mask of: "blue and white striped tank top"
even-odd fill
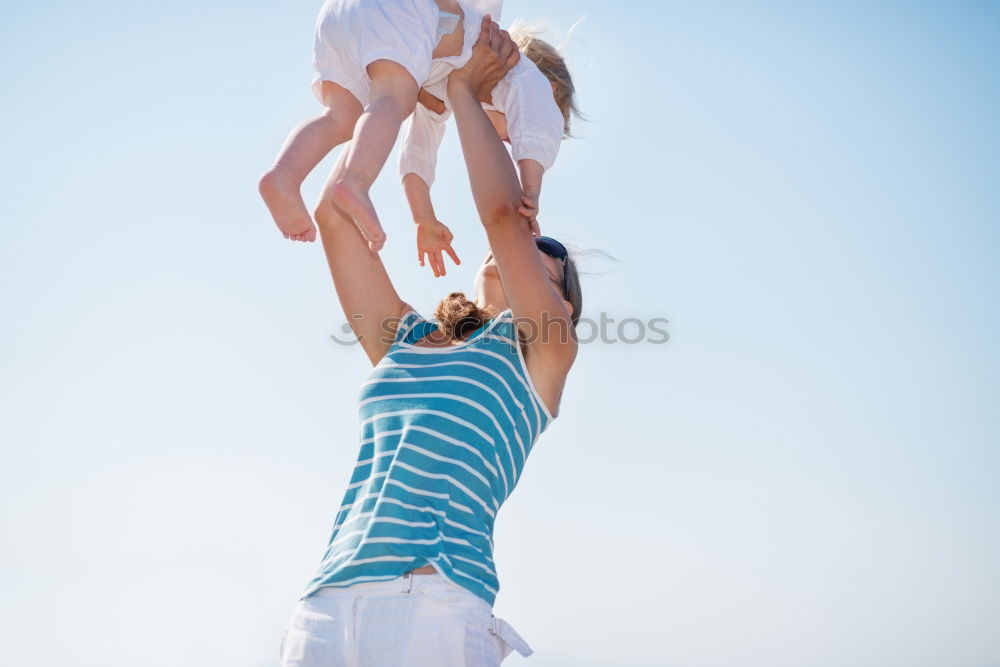
[[[327,586],[346,587],[356,583],[394,579],[411,569],[429,564],[447,578],[493,604],[500,586],[493,556],[493,528],[497,512],[516,486],[533,445],[552,418],[530,381],[517,340],[512,311],[505,310],[456,346],[445,348],[418,347],[414,343],[437,327],[411,310],[400,323],[393,344],[365,382],[360,395],[361,442],[356,464],[337,516],[325,557],[302,599]]]

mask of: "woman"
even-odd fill
[[[361,391],[359,410],[362,422],[361,449],[322,564],[299,603],[282,640],[282,667],[356,666],[496,666],[514,649],[526,656],[532,651],[508,624],[491,613],[498,586],[493,558],[492,531],[497,511],[516,485],[531,447],[557,411],[562,388],[577,351],[574,329],[582,301],[574,265],[559,242],[531,236],[528,221],[518,214],[521,191],[513,164],[479,101],[517,60],[517,48],[497,26],[487,21],[467,66],[451,75],[448,88],[478,210],[491,250],[476,277],[476,303],[453,293],[437,309],[438,326],[421,317],[399,298],[378,256],[370,252],[358,229],[324,197],[315,215],[342,308],[375,369]],[[329,182],[343,169],[343,154]]]

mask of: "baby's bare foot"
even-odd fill
[[[261,178],[258,189],[279,229],[285,237],[292,240],[313,242],[316,238],[316,229],[303,201],[297,184],[286,176],[278,168],[273,168]]]
[[[331,194],[335,204],[348,215],[352,218],[367,241],[371,250],[378,253],[384,245],[386,236],[368,195],[365,191],[349,179],[344,178],[334,183]]]

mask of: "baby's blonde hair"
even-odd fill
[[[530,24],[519,19],[512,24],[509,30],[510,36],[524,56],[531,60],[552,84],[555,100],[564,117],[564,136],[569,137],[571,116],[582,117],[577,105],[574,84],[561,50],[538,36],[545,30],[537,25]]]

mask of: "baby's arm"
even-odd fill
[[[442,104],[443,114],[430,110],[421,103],[417,103],[414,111],[404,124],[403,133],[404,138],[400,149],[399,164],[401,179],[411,172],[419,177],[426,183],[428,190],[434,183],[437,153],[445,131],[445,124],[452,114]]]
[[[430,264],[435,277],[447,275],[442,253],[447,253],[458,266],[461,262],[451,245],[453,236],[447,226],[437,220],[430,196],[430,188],[424,180],[414,173],[408,173],[403,180],[404,188],[413,218],[417,226],[417,241],[418,259],[420,266],[425,266],[425,258]]]
[[[400,169],[405,195],[411,210],[412,217],[417,226],[417,239],[418,261],[422,267],[428,259],[435,276],[446,275],[442,253],[447,253],[457,265],[461,263],[451,246],[452,235],[449,229],[437,219],[430,194],[430,189],[434,181],[437,152],[445,130],[445,122],[451,115],[441,104],[442,114],[427,109],[423,104],[418,104],[404,129],[404,139],[400,154]]]
[[[412,219],[417,225],[436,222],[437,220],[430,194],[430,186],[416,173],[410,172],[403,176],[403,181],[404,192],[411,211]]]
[[[539,234],[537,218],[541,188],[544,171],[543,165],[534,159],[526,158],[518,161],[518,166],[522,191],[520,213],[530,221],[534,234]]]
[[[542,182],[544,172],[552,167],[559,150],[564,130],[564,122],[561,111],[555,101],[549,81],[528,58],[521,58],[509,75],[510,85],[506,88],[504,99],[498,101],[504,108],[513,157],[518,166],[522,190],[522,206],[518,211],[531,221],[533,230],[537,231],[537,219]]]

